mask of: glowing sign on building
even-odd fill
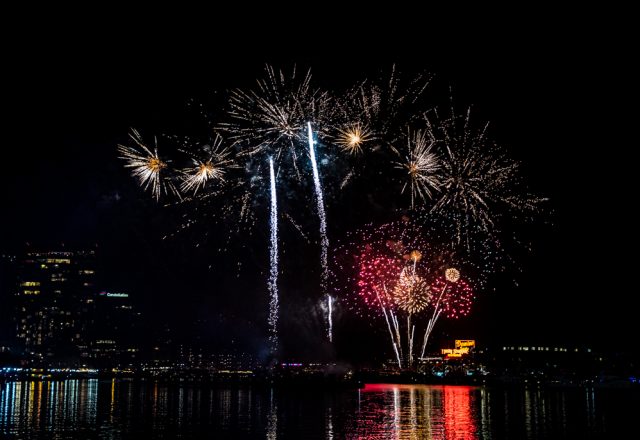
[[[126,293],[116,293],[104,292],[104,291],[99,293],[100,296],[112,297],[119,298],[128,298],[129,295]]]
[[[470,352],[468,347],[464,347],[462,348],[447,349],[443,349],[442,348],[441,353],[450,357],[459,357]]]
[[[466,347],[473,348],[475,347],[475,340],[455,340],[455,347],[458,348],[462,348]]]

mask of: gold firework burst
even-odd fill
[[[393,291],[393,298],[398,307],[411,314],[415,314],[420,312],[426,308],[431,298],[431,290],[429,285],[424,278],[418,275],[410,268],[404,268],[401,273],[400,278]]]
[[[339,134],[337,144],[346,152],[354,155],[362,152],[362,144],[372,139],[372,136],[369,130],[359,124],[355,124],[338,130]]]

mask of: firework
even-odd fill
[[[446,279],[438,278],[433,284],[434,291],[445,290],[441,301],[442,305],[442,312],[444,316],[450,319],[457,319],[469,315],[474,296],[472,288],[462,279],[452,282]]]
[[[404,268],[402,271],[393,291],[393,300],[398,307],[410,314],[417,314],[424,310],[430,302],[431,294],[431,288],[426,280],[418,275],[410,268]]]
[[[471,305],[474,297],[473,290],[466,281],[460,278],[460,272],[456,269],[450,268],[445,271],[445,275],[437,278],[433,282],[431,287],[436,296],[432,309],[432,313],[425,330],[422,348],[422,358],[424,355],[428,340],[440,316],[443,315],[451,320],[470,315]]]
[[[157,139],[154,139],[154,145],[153,150],[144,143],[141,136],[137,130],[133,129],[129,135],[135,146],[118,145],[118,150],[121,155],[120,158],[126,161],[125,168],[132,168],[132,175],[138,179],[139,183],[145,190],[149,189],[156,200],[160,199],[161,193],[165,192],[168,187],[175,191],[175,189],[171,183],[165,184],[162,178],[162,175],[168,164],[159,158],[157,146]]]
[[[345,152],[352,155],[362,153],[362,145],[372,139],[372,135],[369,129],[365,128],[359,123],[349,125],[343,129],[338,129],[339,135],[336,142],[342,149]]]
[[[208,181],[213,180],[224,182],[227,169],[233,165],[233,161],[229,158],[231,151],[221,147],[222,142],[222,138],[217,135],[212,146],[207,146],[203,149],[206,154],[206,159],[203,160],[192,157],[193,166],[185,169],[182,172],[184,176],[182,184],[180,188],[183,192],[193,191],[195,193],[206,185]]]
[[[399,127],[404,127],[409,122],[406,115],[421,114],[417,110],[417,105],[431,79],[431,75],[421,74],[411,78],[403,77],[393,65],[389,74],[374,80],[365,80],[347,92],[341,104],[344,119],[351,120],[350,125],[359,124],[366,128],[371,137],[387,144],[394,139]]]
[[[435,292],[432,285],[439,273],[443,273],[447,258],[437,245],[429,241],[429,232],[410,219],[404,217],[402,220],[377,227],[372,226],[356,232],[352,237],[349,245],[338,251],[338,265],[346,272],[355,271],[355,276],[348,276],[346,280],[336,277],[342,288],[346,288],[349,293],[353,288],[358,297],[346,301],[359,311],[363,305],[366,310],[379,313],[384,319],[399,367],[411,367],[415,361],[414,348],[414,338],[416,326],[420,326],[421,316],[429,311],[433,306]]]
[[[328,324],[327,328],[329,341],[332,341],[333,337],[332,332],[332,325],[331,308],[332,298],[326,292],[326,288],[328,277],[328,249],[329,243],[327,235],[327,229],[326,216],[324,204],[324,198],[318,170],[314,145],[313,133],[310,122],[307,122],[308,136],[309,154],[312,166],[313,178],[317,204],[317,210],[320,221],[321,251],[321,265],[322,269],[321,282],[321,288],[325,293],[327,301],[327,308],[328,316],[327,320]]]
[[[270,335],[271,349],[273,355],[276,352],[278,347],[278,340],[277,327],[279,303],[277,283],[278,275],[278,232],[277,207],[276,184],[273,162],[270,158],[269,164],[270,174],[271,207],[270,218],[271,231],[270,236],[270,274],[268,286],[270,295],[269,314]]]
[[[310,121],[321,127],[326,126],[325,121],[329,119],[333,109],[331,97],[328,93],[312,87],[310,71],[299,77],[295,68],[290,76],[267,65],[265,79],[259,80],[257,90],[234,90],[230,97],[229,122],[219,124],[219,128],[229,134],[230,138],[241,150],[241,154],[251,156],[265,152],[279,162],[282,156],[289,156],[292,162],[292,167],[298,178],[302,178],[298,166],[298,157],[304,152],[306,125]]]
[[[447,281],[455,283],[456,282],[460,279],[460,273],[457,269],[453,268],[447,268],[445,272],[445,277]]]
[[[230,144],[225,149],[219,136],[207,143],[189,140],[176,148],[189,156],[189,163],[180,168],[159,157],[157,140],[149,147],[135,130],[131,131],[132,146],[117,146],[121,157],[143,188],[150,190],[155,200],[178,184],[185,219],[178,229],[187,229],[204,215],[226,222],[238,237],[263,222],[269,209],[270,244],[269,303],[269,333],[274,353],[278,344],[278,209],[296,206],[295,210],[282,213],[305,241],[312,242],[307,223],[297,217],[297,202],[319,219],[322,308],[326,313],[328,339],[333,340],[333,302],[347,297],[343,292],[355,292],[344,301],[357,313],[384,317],[399,367],[414,363],[414,337],[417,327],[426,327],[422,355],[438,317],[455,318],[468,315],[474,292],[499,265],[503,245],[499,219],[503,214],[535,212],[541,200],[522,191],[518,166],[487,136],[487,124],[472,125],[469,111],[462,115],[452,113],[442,119],[435,108],[425,113],[422,98],[430,77],[424,74],[408,79],[400,76],[394,66],[386,79],[362,81],[341,97],[312,85],[310,72],[286,74],[267,65],[266,74],[254,88],[232,90],[223,123],[210,122],[207,126],[225,134]],[[406,219],[380,226],[371,225],[351,235],[352,241],[338,248],[345,259],[338,269],[350,273],[339,288],[329,292],[327,210],[348,183],[365,181],[366,193],[377,213],[386,207],[395,207],[410,194],[411,213],[420,215],[419,221]],[[219,228],[211,228],[208,221],[206,234],[218,235]],[[312,183],[316,204],[308,204]],[[275,189],[284,196],[279,207]],[[224,249],[234,242],[229,233]]]
[[[470,109],[463,115],[457,116],[451,109],[451,116],[442,120],[436,111],[426,114],[425,118],[431,137],[435,139],[442,153],[439,177],[439,193],[429,211],[447,216],[456,224],[458,242],[470,238],[477,230],[489,234],[495,229],[497,217],[504,212],[517,213],[536,211],[539,205],[544,199],[527,194],[520,189],[519,164],[506,156],[505,152],[494,143],[487,135],[488,122],[475,127],[471,122]]]
[[[422,253],[418,250],[412,250],[410,254],[409,255],[409,259],[415,264],[419,262],[422,258]]]
[[[411,207],[413,208],[417,197],[424,201],[432,196],[432,191],[439,189],[440,184],[438,174],[440,167],[439,161],[437,155],[433,152],[434,140],[428,137],[428,131],[417,130],[412,133],[409,131],[407,136],[408,144],[408,152],[403,162],[396,162],[395,167],[406,172],[409,181],[403,185],[402,192],[409,186],[411,194]]]
[[[466,267],[469,275],[479,273],[477,267],[456,255],[446,243],[440,243],[441,238],[435,229],[426,227],[404,216],[401,220],[379,226],[371,225],[351,234],[347,244],[340,246],[336,252],[335,269],[347,274],[346,279],[336,272],[339,293],[344,288],[343,300],[361,315],[383,316],[399,367],[412,367],[418,353],[423,358],[428,339],[440,317],[456,318],[468,315],[473,297],[473,291],[469,283],[461,278],[460,266]],[[414,343],[416,330],[425,332],[421,351],[414,353]]]

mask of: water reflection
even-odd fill
[[[5,433],[9,432],[13,433],[37,431],[57,431],[76,424],[90,426],[95,424],[97,413],[97,380],[78,381],[72,380],[64,382],[44,382],[40,381],[20,382],[14,382],[6,384],[0,395],[0,432]]]
[[[269,440],[273,440],[277,439],[277,405],[274,398],[274,391],[272,388],[270,392],[269,403],[269,410],[267,418],[267,427],[266,438]]]
[[[359,390],[332,391],[296,389],[244,388],[222,389],[186,385],[182,386],[130,381],[67,380],[59,381],[16,382],[5,384],[0,394],[0,437],[11,436],[23,439],[56,438],[82,439],[163,438],[276,438],[335,439],[341,438],[380,439],[445,439],[538,438],[565,437],[580,438],[602,434],[606,423],[628,405],[618,395],[602,404],[600,394],[593,389],[549,390],[537,388],[495,389],[480,387],[455,386],[369,385]],[[619,426],[618,418],[608,426]]]
[[[370,416],[355,419],[354,434],[360,438],[377,439],[420,439],[424,438],[435,439],[459,439],[470,440],[478,438],[479,413],[476,409],[479,389],[474,387],[458,386],[373,385],[368,385],[364,388],[359,411]]]

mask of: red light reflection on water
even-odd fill
[[[355,421],[357,438],[373,440],[382,439],[418,439],[422,438],[447,440],[452,439],[473,440],[478,438],[478,429],[477,408],[474,409],[476,387],[464,386],[441,386],[378,384],[368,384],[361,390],[359,416]]]

